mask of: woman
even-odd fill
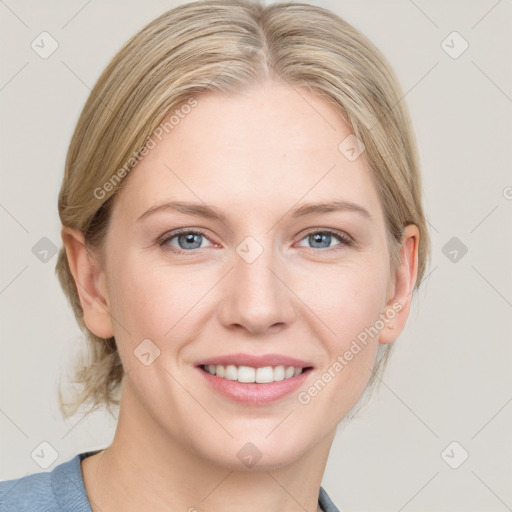
[[[114,441],[103,450],[81,453],[50,471],[0,483],[2,510],[158,511],[162,510],[337,511],[320,483],[338,424],[347,420],[371,388],[388,357],[391,345],[406,325],[413,294],[425,273],[429,251],[415,142],[400,88],[383,55],[359,32],[328,10],[297,3],[261,6],[245,1],[212,0],[181,5],[148,24],[121,49],[100,77],[83,110],[69,148],[59,202],[63,244],[56,267],[60,282],[88,339],[90,359],[76,369],[81,392],[72,402],[61,401],[63,413],[70,416],[81,406],[121,406]]]

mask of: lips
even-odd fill
[[[196,366],[202,376],[213,390],[234,401],[249,405],[261,406],[285,397],[301,386],[311,373],[312,364],[307,361],[287,356],[276,354],[259,355],[241,354],[233,354],[205,359],[197,362]]]
[[[239,353],[235,354],[214,357],[198,361],[194,366],[212,366],[221,365],[225,366],[229,365],[240,366],[246,366],[256,368],[272,366],[273,367],[280,366],[302,368],[313,367],[312,363],[307,361],[296,358],[278,354],[255,355]]]

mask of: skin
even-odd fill
[[[86,326],[99,337],[115,336],[126,375],[123,381],[119,419],[113,442],[107,449],[82,461],[85,486],[93,511],[187,510],[216,511],[316,511],[320,484],[337,425],[356,403],[368,383],[379,345],[396,340],[408,317],[417,270],[419,232],[415,225],[406,226],[400,257],[402,262],[396,274],[391,272],[383,211],[363,156],[350,163],[337,147],[352,132],[332,106],[304,89],[295,90],[286,85],[269,83],[229,97],[213,92],[198,97],[198,106],[131,171],[114,203],[111,222],[101,258],[86,249],[82,233],[64,227],[62,232],[70,267],[78,286]],[[270,405],[254,406],[240,405],[218,394],[208,385],[194,364],[201,359],[240,352],[255,354],[277,353],[309,360],[314,366],[301,389]],[[402,309],[306,406],[298,402],[297,392],[306,390],[348,349],[355,337],[398,302]],[[150,207],[172,200],[189,201],[213,206],[227,215],[224,222],[163,209],[136,221]],[[341,211],[292,219],[290,211],[302,203],[347,200],[366,208],[371,220],[354,211]],[[178,228],[203,229],[199,250],[175,236],[166,245],[192,254],[176,254],[159,245],[158,238]],[[147,337],[160,348],[160,356],[147,367],[133,354],[136,347]],[[261,256],[248,264],[235,250],[250,235],[264,248]],[[256,465],[247,469],[236,454],[247,442],[253,443],[263,455]],[[350,235],[355,243],[347,245],[335,237],[315,243],[308,234],[330,228]]]

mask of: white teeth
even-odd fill
[[[287,367],[285,371],[285,379],[290,378],[294,376],[294,367]]]
[[[236,366],[232,365],[227,365],[225,369],[225,373],[224,378],[228,379],[229,380],[237,380],[238,375],[238,371]]]
[[[266,367],[258,368],[256,372],[256,382],[259,383],[268,383],[273,382],[274,376],[274,371],[272,367],[268,366]]]
[[[257,368],[247,366],[223,365],[205,365],[204,369],[211,374],[230,380],[236,380],[243,383],[268,383],[285,380],[301,374],[303,370],[300,368],[291,366],[287,367],[281,365],[274,367],[269,366]]]
[[[256,369],[251,367],[245,366],[239,366],[238,369],[238,374],[237,379],[239,382],[248,383],[254,383],[255,381],[256,373]]]
[[[279,381],[284,380],[285,376],[285,370],[284,366],[278,366],[274,368],[274,381]],[[300,371],[302,371],[301,368]]]

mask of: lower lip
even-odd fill
[[[198,371],[202,374],[208,383],[212,386],[214,390],[236,402],[251,405],[264,405],[279,400],[292,392],[301,386],[310,373],[311,369],[309,368],[298,375],[281,381],[277,381],[269,383],[242,383],[213,375],[197,366]]]

